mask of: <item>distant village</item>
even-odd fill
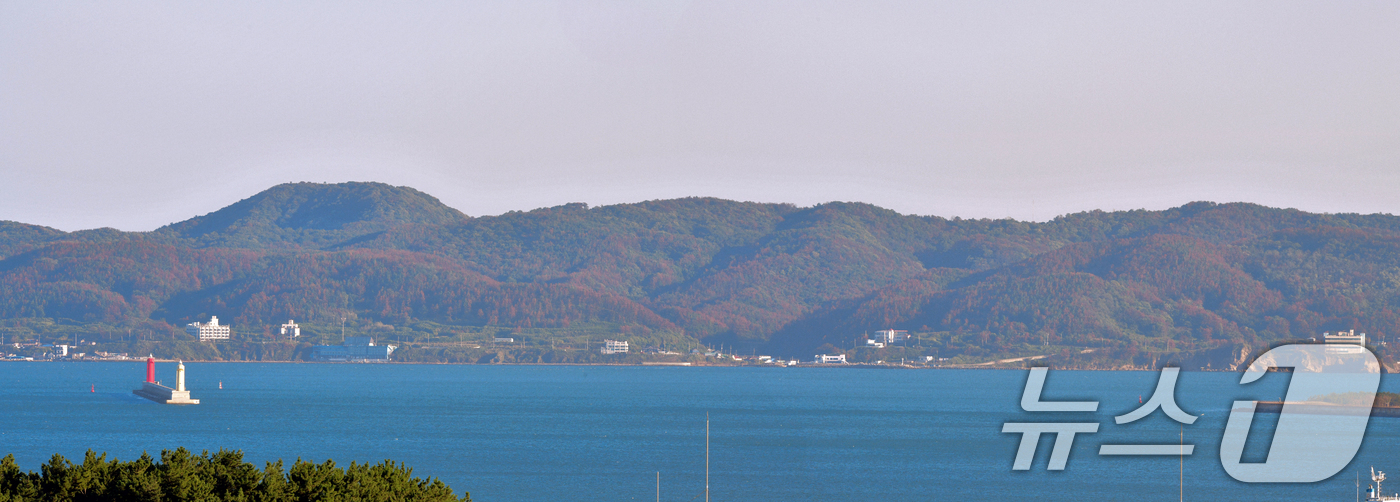
[[[79,339],[70,344],[42,344],[38,341],[14,342],[8,346],[21,350],[27,349],[43,351],[42,355],[38,356],[9,353],[4,354],[4,360],[101,360],[120,361],[143,357],[138,355],[97,351],[81,352],[82,347],[99,345],[96,341]],[[373,337],[353,336],[344,338],[340,345],[319,345],[312,348],[312,360],[330,362],[388,362],[397,346],[391,345],[377,345]],[[231,340],[233,331],[230,325],[220,323],[217,316],[212,316],[207,323],[196,322],[190,323],[185,328],[185,333],[201,342],[215,342]],[[301,337],[301,328],[293,319],[280,326],[279,336],[292,342]]]
[[[757,354],[743,355],[712,348],[690,348],[680,351],[667,349],[664,345],[634,348],[628,340],[603,339],[596,352],[604,356],[641,354],[659,359],[691,359],[687,361],[639,361],[643,365],[742,364],[785,366],[836,365],[850,364],[846,354],[814,354],[811,359],[789,359]],[[14,348],[17,354],[6,350],[2,357],[7,361],[61,360],[120,361],[144,358],[146,354],[134,354],[93,350],[99,342],[78,338],[69,343],[42,343],[38,340],[14,341],[5,345],[6,349]],[[398,345],[377,343],[373,336],[344,336],[343,325],[340,344],[312,345],[308,360],[322,362],[392,362]],[[192,340],[209,343],[228,342],[234,338],[233,326],[221,322],[217,316],[211,316],[207,322],[193,322],[186,325],[184,331]],[[911,338],[907,331],[888,329],[858,336],[854,345],[878,349],[905,343]],[[276,327],[277,338],[290,343],[302,338],[302,327],[292,319]],[[476,344],[469,348],[509,349],[520,345],[516,338],[496,336],[487,344]],[[898,361],[904,365],[915,364],[926,365],[939,362],[934,357],[927,357],[922,361]],[[886,361],[876,361],[883,366]]]
[[[704,365],[813,366],[849,365],[854,366],[924,367],[953,366],[949,359],[927,356],[915,360],[904,359],[887,361],[871,357],[865,352],[858,362],[848,361],[848,354],[897,347],[910,344],[913,339],[907,330],[886,329],[855,336],[848,350],[835,353],[813,354],[810,359],[783,358],[753,353],[745,355],[711,347],[687,347],[683,349],[668,349],[665,345],[636,348],[631,341],[607,338],[598,343],[596,338],[584,348],[562,347],[564,351],[575,350],[594,351],[594,358],[584,364],[627,364],[683,366]],[[326,343],[326,339],[335,337],[322,332],[318,338],[322,344],[312,345],[302,342],[302,327],[292,319],[272,330],[277,340],[299,346],[296,357],[283,359],[322,362],[377,363],[393,362],[400,345],[381,343],[372,336],[346,336],[342,322],[339,344]],[[123,361],[144,358],[147,354],[97,350],[103,345],[98,342],[75,336],[71,341],[42,343],[38,340],[3,340],[0,356],[7,361]],[[183,330],[190,343],[194,341],[210,344],[234,341],[234,328],[212,315],[207,322],[191,322]],[[455,348],[491,352],[531,350],[529,344],[514,337],[494,336],[489,341],[436,343],[409,342],[413,346],[428,347],[450,345]],[[1300,342],[1329,343],[1329,353],[1348,353],[1363,350],[1367,343],[1367,334],[1350,331],[1330,333]],[[1024,365],[1047,356],[1028,356],[970,364],[963,362],[955,366]],[[492,359],[480,363],[518,362]],[[402,362],[424,362],[410,358]],[[642,356],[621,358],[630,354]]]

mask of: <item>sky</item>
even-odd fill
[[[691,196],[809,205],[832,201],[867,202],[908,214],[1037,220],[1088,210],[1163,209],[1193,201],[1246,202],[1318,212],[1400,213],[1400,2],[1022,2],[738,1],[734,2],[515,0],[488,2],[0,2],[0,219],[74,230],[102,227],[144,231],[219,209],[282,182],[376,181],[418,188],[473,217],[578,202],[602,205]]]

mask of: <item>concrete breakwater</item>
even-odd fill
[[[155,380],[155,370],[153,356],[147,359],[146,378],[141,388],[133,390],[133,394],[163,404],[191,405],[200,403],[198,399],[191,399],[189,390],[185,387],[185,368],[182,361],[178,364],[176,376],[176,388],[166,387]]]

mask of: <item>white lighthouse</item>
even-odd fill
[[[182,361],[179,361],[177,368],[177,384],[176,391],[181,392],[187,391],[185,384],[185,368]]]

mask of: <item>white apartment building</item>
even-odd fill
[[[1327,344],[1326,353],[1331,354],[1361,354],[1365,350],[1366,338],[1366,333],[1356,334],[1355,330],[1350,330],[1347,332],[1323,333],[1324,342]]]
[[[300,336],[300,328],[293,320],[289,320],[286,324],[281,325],[280,335],[289,338],[295,338]]]
[[[230,339],[231,329],[230,325],[220,325],[216,316],[211,316],[210,323],[202,323],[196,322],[188,324],[185,331],[192,336],[197,337],[200,341],[219,340],[226,340]]]
[[[898,330],[888,329],[876,331],[876,336],[875,340],[887,344],[894,344],[908,339],[909,337],[907,330]]]
[[[601,350],[602,354],[610,354],[627,353],[629,350],[628,342],[626,341],[605,340],[604,346]]]

